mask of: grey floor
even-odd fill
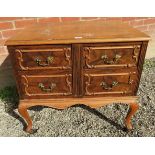
[[[128,110],[128,105],[115,104],[93,110],[85,106],[74,106],[64,110],[58,110],[50,108],[45,107],[45,108],[40,107],[29,110],[31,116],[33,121],[33,127],[38,129],[36,133],[32,134],[25,133],[23,130],[23,122],[16,109],[13,110],[14,105],[11,103],[0,102],[0,136],[26,136],[30,137],[37,136],[41,137],[44,136],[48,136],[52,137],[59,136],[74,136],[79,137],[84,136],[88,137],[89,136],[111,136],[109,137],[128,136],[132,137],[135,136],[155,136],[155,68],[154,61],[155,59],[151,59],[145,66],[142,75],[139,89],[138,91],[140,108],[133,118],[132,121],[134,128],[132,131],[126,131],[124,127],[124,123],[123,122],[125,117]]]

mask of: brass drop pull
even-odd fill
[[[117,81],[113,81],[112,84],[108,85],[107,83],[103,81],[102,83],[101,81],[100,87],[101,85],[103,89],[107,90],[111,90],[113,87],[118,85],[118,82]]]
[[[50,83],[52,84],[48,87],[50,88],[45,88],[44,84],[43,83],[39,83],[38,86],[42,91],[47,92],[52,92],[55,87],[56,87],[56,84],[54,83]]]
[[[101,56],[101,60],[103,60],[105,64],[114,64],[118,62],[118,61],[121,57],[121,55],[117,54],[116,54],[114,58],[112,59],[114,60],[109,60],[107,55],[103,55]]]
[[[36,62],[38,66],[42,66],[43,67],[51,65],[49,64],[53,62],[54,58],[55,57],[50,56],[46,58],[48,59],[44,62],[42,63],[41,61],[43,60],[41,60],[37,57],[36,59],[35,57],[35,62]]]

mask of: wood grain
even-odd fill
[[[82,22],[73,22],[59,23],[41,24],[35,25],[24,30],[18,33],[13,37],[6,42],[5,45],[28,45],[55,44],[63,44],[84,43],[90,43],[109,42],[120,42],[133,41],[137,41],[142,40],[140,41],[148,40],[151,38],[150,37],[143,33],[129,26],[129,25],[118,22],[90,21],[84,21],[86,22],[80,21]]]
[[[44,98],[45,96],[51,98],[49,97],[56,96],[62,97],[64,96],[68,96],[72,95],[72,75],[70,74],[59,74],[55,75],[22,75],[21,77],[21,81],[22,85],[21,86],[24,98]],[[40,83],[44,88],[45,89],[41,89],[39,86]],[[51,85],[55,86],[52,88],[50,88]]]
[[[110,44],[109,48],[107,43],[105,47],[105,44],[94,44],[94,46],[90,45],[86,46],[83,47],[82,50],[84,54],[85,59],[84,68],[95,68],[114,67],[132,67],[137,65],[138,61],[138,57],[140,52],[141,44],[137,45],[133,43],[133,45],[127,44],[127,42],[125,46],[124,44],[118,46],[116,43],[114,43],[112,44],[114,45]]]
[[[59,45],[55,46],[34,46],[20,47],[13,49],[14,50],[14,56],[16,68],[17,68],[20,70],[24,70],[49,69],[57,70],[57,69],[61,70],[62,69],[71,69],[72,62],[71,59],[71,48],[68,44],[68,46],[64,46]],[[52,58],[51,62],[47,63],[48,58]],[[40,61],[38,65],[37,60]]]
[[[134,95],[133,92],[134,92],[132,89],[132,85],[135,85],[134,80],[134,74],[126,73],[122,73],[116,74],[118,73],[114,73],[110,74],[84,74],[85,78],[84,77],[85,84],[84,88],[85,92],[85,95],[98,96],[110,96],[119,95],[123,96]],[[115,83],[116,83],[116,85],[112,85]]]
[[[19,105],[27,106],[31,107],[32,106],[43,105],[43,103],[48,106],[51,107],[59,109],[63,109],[67,108],[76,104],[83,104],[91,107],[92,108],[98,108],[104,106],[108,104],[116,103],[120,103],[124,104],[133,103],[137,102],[138,96],[129,96],[125,97],[113,97],[115,98],[109,97],[102,97],[86,98],[88,97],[80,98],[69,98],[51,99],[39,99],[41,100],[35,99],[28,99],[20,100],[20,104]]]

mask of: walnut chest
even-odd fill
[[[27,111],[28,108],[33,106],[42,105],[60,109],[63,109],[76,104],[84,104],[93,108],[95,108],[114,103],[114,102],[119,103],[128,104],[130,108],[125,120],[125,124],[128,129],[132,129],[131,120],[132,115],[137,111],[138,107],[136,92],[138,88],[148,42],[150,38],[145,34],[127,25],[115,22],[89,21],[83,22],[70,22],[54,24],[41,24],[32,26],[18,33],[6,42],[7,47],[11,58],[17,85],[18,91],[20,98],[18,110],[27,123],[26,132],[32,132],[32,121]]]

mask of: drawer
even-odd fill
[[[130,44],[116,43],[114,44],[106,44],[108,45],[102,44],[97,44],[85,46],[82,49],[84,60],[83,67],[87,69],[91,68],[95,68],[114,67],[131,67],[136,66],[138,61],[140,50],[141,45],[139,44]]]
[[[71,69],[71,62],[72,64],[71,57],[71,47],[67,45],[68,46],[62,46],[56,45],[58,46],[33,46],[16,48],[15,53],[15,59],[16,59],[15,63],[16,67],[20,70],[27,70],[46,69],[51,69],[55,70],[60,69],[60,70],[65,69]]]
[[[24,97],[25,98],[37,98],[35,97],[44,98],[50,98],[53,96],[64,97],[73,95],[72,94],[72,75],[70,74],[49,75],[36,75],[22,74],[20,77],[20,84],[21,82],[20,88],[22,93],[21,93]]]
[[[120,96],[125,95],[132,95],[136,86],[136,72],[124,72],[118,73],[113,72],[109,73],[104,73],[100,74],[86,73],[84,75],[84,95],[88,96],[91,95],[108,96],[112,96],[116,95]]]

